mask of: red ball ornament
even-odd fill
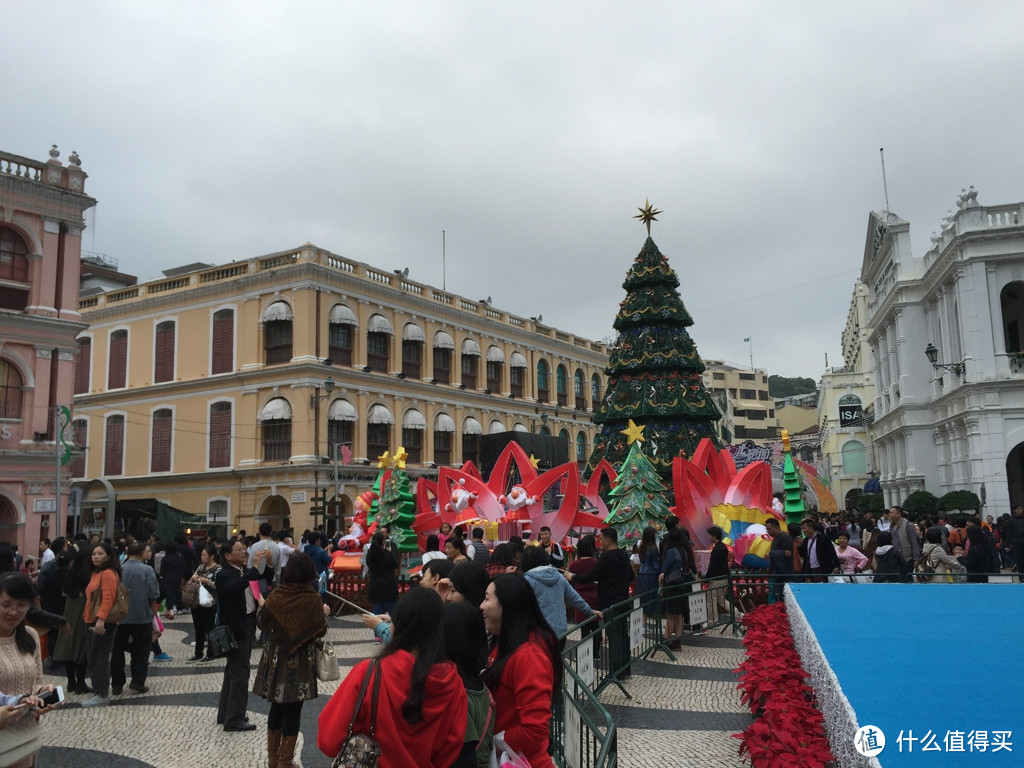
[[[631,470],[633,474],[637,474],[639,470],[638,471],[638,467],[634,466],[631,469]]]

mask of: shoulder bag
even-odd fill
[[[229,626],[225,624],[222,624],[209,631],[206,638],[207,640],[208,656],[211,658],[221,658],[226,656],[233,652],[238,650],[239,646]]]
[[[331,764],[331,768],[377,768],[381,752],[380,745],[373,739],[381,674],[379,659],[374,659],[360,689],[351,721],[341,751]],[[370,717],[369,734],[353,733],[355,725],[370,679],[375,677]]]
[[[316,654],[316,673],[319,680],[326,682],[331,682],[339,680],[341,676],[338,662],[332,645],[325,640],[315,642]]]
[[[118,624],[127,616],[129,608],[129,597],[130,591],[118,578],[114,600],[104,624]],[[102,602],[102,582],[91,595],[89,605],[89,614],[94,622],[98,617],[98,612]]]

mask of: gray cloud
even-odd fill
[[[703,356],[745,363],[752,336],[755,364],[784,375],[819,376],[825,360],[840,365],[840,336],[863,251],[868,210],[884,207],[878,149],[885,146],[891,209],[911,221],[914,250],[921,253],[961,188],[974,183],[984,204],[1021,200],[1019,76],[1024,5],[981,2],[971,13],[952,3],[520,3],[11,3],[19,32],[5,36],[0,63],[10,73],[3,150],[43,159],[51,142],[80,154],[98,205],[85,247],[119,257],[122,268],[146,278],[187,261],[227,262],[307,242],[390,270],[409,266],[413,279],[441,285],[441,230],[447,230],[447,287],[475,299],[491,295],[496,305],[596,339],[609,334],[626,272],[645,235],[631,216],[647,197],[664,212],[652,235],[681,277],[683,298],[696,320],[691,332]]]

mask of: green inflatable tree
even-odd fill
[[[634,439],[617,477],[616,486],[610,491],[611,511],[604,523],[614,528],[627,540],[638,540],[646,527],[656,524],[660,525],[665,518],[671,514],[666,497],[666,488],[657,470],[641,449],[641,439]],[[636,429],[635,425],[630,422],[630,429]]]
[[[402,552],[413,552],[418,551],[417,535],[413,532],[411,527],[415,517],[415,502],[410,489],[409,478],[405,470],[404,452],[400,448],[393,467],[384,482],[377,510],[376,520],[380,526],[390,525],[390,537],[397,551]]]
[[[678,293],[679,279],[649,235],[650,223],[658,212],[648,204],[637,217],[647,224],[648,237],[622,284],[627,293],[613,323],[618,335],[609,358],[607,391],[599,405],[595,404],[594,422],[601,427],[588,463],[592,472],[603,458],[616,467],[621,465],[629,448],[621,433],[630,418],[646,425],[649,457],[662,479],[670,481],[673,458],[679,455],[692,456],[702,438],[708,437],[716,447],[720,447],[714,424],[720,417],[719,410],[707,392],[701,377],[705,367],[687,330],[693,323]]]

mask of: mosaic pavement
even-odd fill
[[[213,768],[241,766],[260,768],[266,765],[265,737],[268,703],[250,694],[249,717],[258,727],[257,731],[227,734],[214,722],[224,663],[188,666],[183,660],[191,655],[192,625],[187,615],[168,623],[161,646],[175,658],[171,662],[150,664],[147,694],[126,693],[111,698],[111,706],[83,709],[78,704],[83,696],[70,695],[64,708],[47,716],[42,724],[44,746],[37,759],[37,768]],[[751,723],[750,715],[740,705],[732,671],[742,659],[742,649],[737,639],[713,634],[687,639],[673,664],[660,654],[656,660],[635,663],[628,687],[632,700],[611,686],[600,695],[619,728],[618,757],[621,768],[696,766],[704,768],[740,768],[746,764],[737,756],[738,741],[729,737]],[[371,633],[352,617],[332,618],[329,634],[343,672],[377,650]],[[331,761],[316,748],[315,737],[318,713],[336,688],[336,683],[320,683],[321,696],[303,707],[302,729],[296,754],[305,768],[327,768]],[[66,684],[63,673],[45,666],[48,683]],[[262,649],[253,649],[252,675]]]

